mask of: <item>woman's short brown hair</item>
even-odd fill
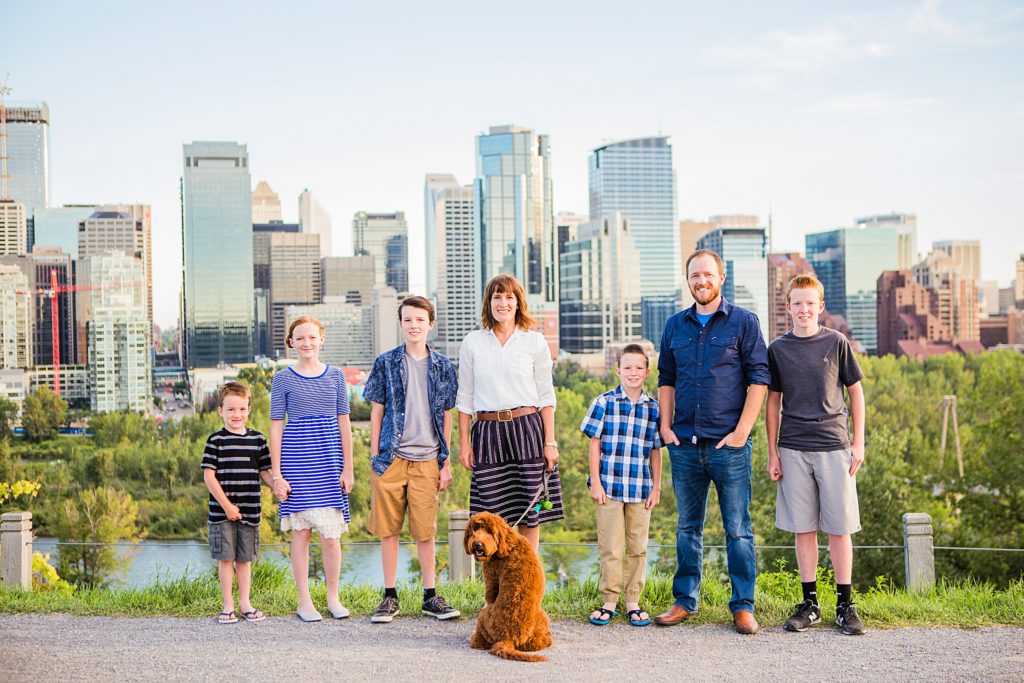
[[[482,327],[488,330],[493,329],[497,322],[491,311],[490,302],[495,293],[511,293],[517,298],[517,306],[515,322],[517,327],[523,330],[529,330],[535,323],[528,311],[526,296],[522,286],[518,280],[511,274],[503,273],[493,277],[486,286],[484,294],[481,318]]]
[[[285,341],[286,346],[290,348],[292,347],[292,338],[294,330],[296,327],[302,324],[309,323],[316,325],[319,329],[321,336],[323,336],[325,331],[324,325],[315,317],[304,315],[293,320],[289,326],[287,335]]]

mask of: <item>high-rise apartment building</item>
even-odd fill
[[[323,257],[320,262],[322,299],[325,300],[329,297],[339,298],[343,301],[354,305],[369,307],[371,300],[371,294],[376,282],[376,270],[374,256],[352,256],[350,257]]]
[[[768,247],[766,229],[759,227],[719,227],[703,235],[698,241],[698,248],[714,251],[722,257],[726,270],[726,280],[722,287],[722,295],[731,302],[755,314],[758,318],[763,336],[768,339],[769,309]],[[711,221],[717,223],[716,216]]]
[[[933,299],[932,306],[933,312],[950,331],[952,339],[956,341],[978,340],[980,336],[978,305],[977,281],[964,275],[960,264],[944,251],[934,250],[922,261],[913,267],[914,280],[931,290]]]
[[[6,106],[7,154],[7,194],[0,199],[10,199],[23,205],[25,215],[30,216],[35,209],[48,206],[50,190],[49,145],[49,110],[46,103],[12,104]]]
[[[101,205],[88,217],[79,222],[77,252],[79,260],[120,251],[140,260],[142,271],[142,284],[145,297],[146,314],[152,322],[153,314],[152,258],[151,233],[151,209],[149,205],[137,204],[133,205]]]
[[[29,368],[32,363],[33,307],[33,298],[28,279],[22,269],[11,263],[0,263],[0,370]]]
[[[981,278],[980,241],[976,240],[948,240],[935,242],[932,246],[933,251],[939,251],[948,255],[958,270],[960,277],[979,283]]]
[[[354,255],[359,256],[373,256],[375,260],[376,274],[375,283],[393,288],[400,293],[409,291],[408,268],[408,229],[404,212],[378,213],[357,212],[353,219],[353,237]]]
[[[580,226],[576,240],[568,242],[560,259],[560,291],[559,330],[560,348],[571,353],[585,354],[600,353],[610,344],[641,340],[642,331],[640,287],[635,271],[638,255],[628,222],[617,211],[610,216]]]
[[[919,260],[917,249],[917,221],[916,214],[889,213],[863,217],[855,219],[854,227],[889,227],[895,229],[897,236],[896,240],[897,262],[896,269],[901,270],[912,268]]]
[[[933,293],[924,285],[915,280],[911,270],[884,271],[877,280],[877,338],[876,355],[907,355],[909,341],[912,349],[922,339],[932,342],[949,342],[952,338],[952,332],[948,324],[935,314]]]
[[[451,175],[451,180],[442,187],[430,188],[428,182],[426,202],[433,212],[427,222],[432,225],[436,235],[437,253],[436,272],[437,318],[436,331],[438,349],[453,361],[457,361],[462,340],[471,331],[479,327],[480,298],[482,293],[481,272],[479,264],[480,236],[476,229],[476,222],[473,185],[460,186]]]
[[[588,157],[588,174],[591,220],[599,220],[618,211],[629,224],[640,258],[635,272],[639,279],[644,321],[644,336],[658,345],[665,320],[676,308],[684,279],[680,259],[680,239],[676,208],[675,178],[672,163],[672,147],[668,138],[660,136],[619,141],[595,148]]]
[[[275,353],[286,353],[285,340],[289,323],[285,310],[287,306],[316,304],[321,299],[321,283],[319,234],[272,232],[270,236],[270,286],[269,290],[271,350]]]
[[[254,355],[254,310],[252,244],[252,210],[251,185],[246,146],[232,142],[196,142],[184,145],[182,186],[183,260],[182,306],[184,331],[183,340],[184,362],[190,367],[212,367],[221,364],[251,361]]]
[[[1015,279],[1013,283],[1014,299],[1016,308],[1020,310],[1024,311],[1024,254],[1021,254],[1015,264]]]
[[[321,257],[329,257],[334,255],[333,247],[332,224],[330,215],[309,189],[305,189],[300,195],[298,200],[299,206],[299,222],[302,232],[318,235],[320,239]]]
[[[0,256],[16,256],[26,254],[28,240],[25,209],[24,205],[14,201],[0,199]]]
[[[770,341],[789,332],[792,328],[792,322],[788,313],[786,292],[789,282],[798,275],[814,275],[814,269],[810,264],[799,252],[768,254],[768,281],[770,302],[768,316],[768,326],[769,332],[766,341]]]
[[[877,341],[877,280],[883,271],[897,269],[897,227],[889,222],[864,222],[853,228],[842,228],[805,235],[806,257],[824,286],[826,308],[831,314],[843,316],[857,339],[868,353],[875,353]]]
[[[282,213],[279,195],[273,191],[267,182],[260,180],[252,194],[252,224],[267,224],[277,222],[282,222]]]
[[[440,238],[438,222],[438,203],[443,191],[461,187],[453,174],[445,174],[431,173],[425,175],[424,190],[424,235],[425,239],[424,248],[426,291],[427,297],[436,297],[440,272],[440,268],[443,263],[443,242]]]

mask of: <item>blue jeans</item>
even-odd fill
[[[677,569],[673,582],[673,596],[676,604],[691,612],[697,611],[703,560],[703,535],[709,484],[714,481],[719,500],[724,529],[726,533],[728,571],[732,586],[732,595],[729,605],[731,612],[753,611],[756,565],[753,535],[749,507],[751,496],[751,442],[740,448],[723,447],[715,450],[716,440],[699,439],[697,444],[683,442],[678,446],[668,445],[674,489],[678,507],[677,539]]]

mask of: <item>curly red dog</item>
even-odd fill
[[[539,559],[530,544],[499,516],[484,512],[471,516],[464,535],[464,545],[466,552],[482,562],[485,587],[485,605],[477,619],[476,630],[470,641],[471,648],[486,649],[496,656],[512,660],[535,662],[546,661],[547,657],[527,653],[551,647],[552,641],[549,617],[541,607],[545,584],[545,575]]]

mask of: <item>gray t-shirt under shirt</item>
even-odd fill
[[[397,448],[396,455],[406,460],[419,462],[437,459],[440,446],[438,437],[432,421],[431,408],[429,402],[428,386],[429,354],[419,361],[415,359],[405,352],[403,361],[406,376],[405,417],[401,442]]]
[[[861,380],[863,375],[849,342],[845,336],[834,330],[822,327],[817,334],[810,337],[799,337],[790,332],[774,340],[767,349],[771,374],[770,391],[782,392],[782,418],[778,446],[803,451],[829,451],[850,447],[848,416],[843,389]]]

